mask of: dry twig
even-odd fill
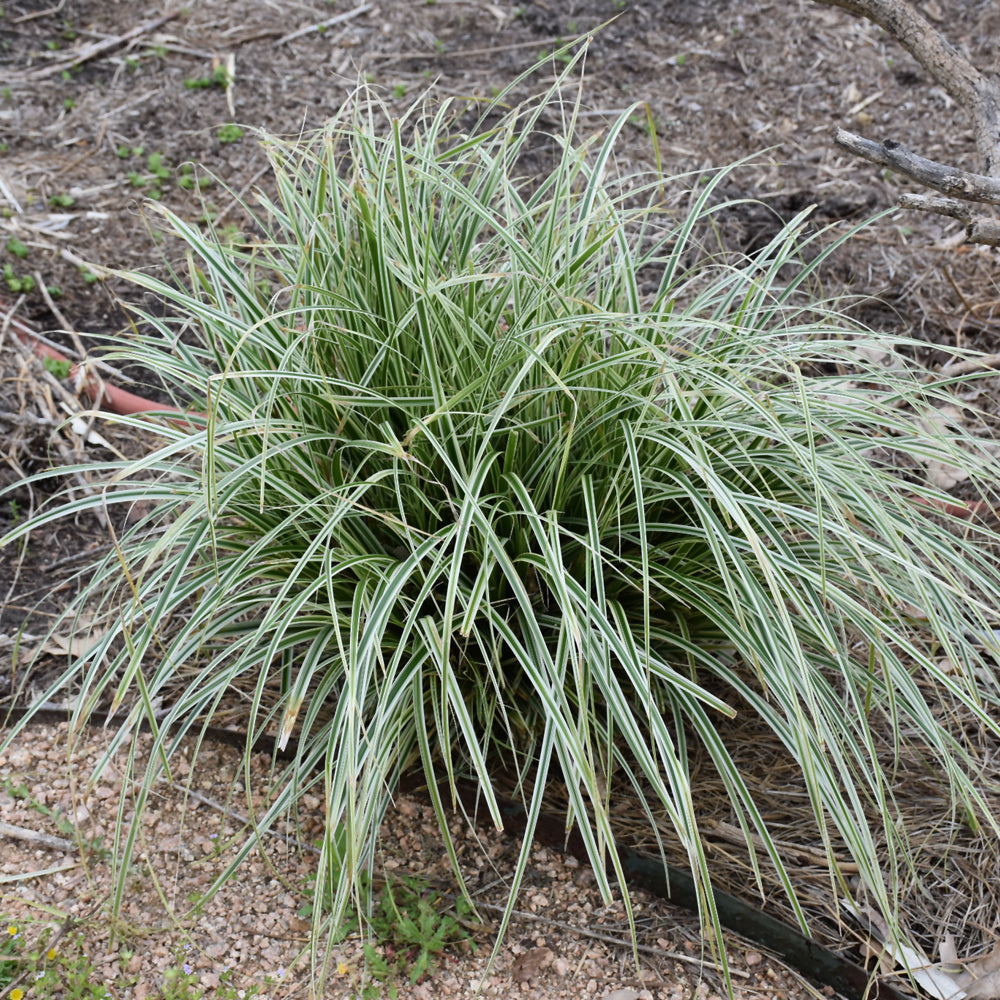
[[[489,56],[504,52],[533,47],[544,48],[550,45],[561,44],[564,40],[560,37],[551,37],[493,46],[454,50],[434,51],[407,51],[392,53],[388,53],[374,57],[374,62],[381,66],[394,62],[412,59],[432,60],[446,56],[449,60],[461,58]]]
[[[74,849],[76,845],[72,842],[66,839],[0,822],[0,836],[21,840],[58,850],[69,851]]]
[[[273,43],[275,48],[314,31],[324,31],[337,24],[345,22],[365,13],[372,9],[373,4],[366,4],[317,23],[312,23],[283,36]]]
[[[864,138],[838,128],[835,134],[835,142],[844,149],[876,164],[889,167],[920,183],[953,197],[970,201],[992,204],[1000,204],[1000,178],[971,173],[919,156],[901,144],[892,140],[878,142]]]
[[[943,378],[954,377],[977,372],[994,370],[1000,367],[1000,354],[994,354],[946,365],[941,368],[938,374]]]
[[[709,964],[700,956],[694,956],[635,943],[624,938],[602,933],[574,924],[565,923],[543,915],[521,910],[510,911],[514,917],[560,929],[593,940],[619,947],[629,952],[634,949],[640,953],[661,959],[667,959],[704,966]],[[501,913],[506,912],[506,907],[479,901],[475,901],[475,908],[490,912]],[[730,974],[737,977],[749,978],[749,973],[738,969],[730,968]],[[449,896],[453,894],[442,893]]]
[[[8,82],[14,84],[33,82],[59,74],[116,49],[157,28],[179,16],[180,11],[176,10],[141,23],[121,35],[103,39],[82,48],[69,52],[66,57],[44,67],[8,76]]]

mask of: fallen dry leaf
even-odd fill
[[[941,958],[951,967],[960,966],[962,971],[952,975],[956,986],[964,991],[967,1000],[1000,1000],[1000,940],[996,944],[991,952],[973,959],[962,959],[957,957],[953,941],[946,937],[940,948]]]
[[[1000,971],[996,971],[980,979],[974,980],[962,987],[966,1000],[1000,1000]],[[963,979],[965,975],[956,977],[956,981]]]
[[[969,473],[956,466],[934,460],[926,462],[926,469],[929,477],[934,484],[944,490],[950,489],[969,478]]]
[[[551,949],[544,947],[535,947],[524,952],[516,957],[512,965],[512,977],[515,982],[527,982],[537,977],[540,972],[552,962],[554,955]]]
[[[103,631],[93,631],[89,630],[90,620],[82,616],[75,621],[80,629],[72,636],[50,634],[40,646],[18,648],[18,664],[29,662],[40,653],[46,653],[58,656],[68,656],[74,658],[85,654],[103,635]]]
[[[952,428],[961,427],[964,421],[961,409],[952,405],[945,405],[934,411],[926,417],[917,420],[918,428],[931,437],[945,437]],[[945,491],[970,478],[968,472],[950,463],[928,458],[924,456],[918,456],[918,460],[925,465],[929,477],[934,484]]]

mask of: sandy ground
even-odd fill
[[[119,807],[128,823],[134,786],[124,783],[120,761],[106,766],[88,791],[107,738],[98,730],[89,730],[67,758],[67,725],[31,725],[15,748],[0,758],[0,817],[14,829],[0,840],[0,924],[17,926],[27,944],[61,932],[50,967],[68,983],[68,966],[90,965],[88,980],[115,998],[169,998],[169,984],[188,970],[192,996],[224,996],[225,985],[276,1000],[310,995],[309,921],[298,913],[315,868],[317,824],[305,818],[321,803],[306,795],[299,820],[269,839],[266,854],[252,850],[229,884],[192,914],[191,909],[242,844],[247,830],[239,818],[244,780],[235,750],[205,743],[192,770],[189,754],[179,757],[172,786],[156,784],[138,832],[138,844],[117,918],[113,918],[113,866],[94,846],[112,845]],[[622,902],[603,905],[591,872],[571,857],[538,847],[507,936],[489,970],[487,965],[520,842],[482,827],[473,830],[457,819],[454,825],[464,876],[484,922],[438,957],[433,975],[414,985],[402,970],[375,995],[426,1000],[437,997],[518,996],[541,999],[590,997],[623,1000],[712,1000],[725,994],[722,978],[709,959],[694,915],[640,890],[634,900],[640,955],[636,966]],[[447,865],[430,806],[419,798],[403,797],[383,831],[382,845],[389,871],[417,875],[442,892],[441,909],[458,887]],[[826,995],[747,942],[726,935],[737,1000],[783,1000]],[[323,996],[345,1000],[359,995],[363,965],[360,940],[354,936],[327,953],[330,972]],[[249,778],[258,804],[269,781],[270,759],[257,755]]]

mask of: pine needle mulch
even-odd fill
[[[889,855],[877,810],[869,810],[869,824],[884,873],[896,872],[891,894],[898,900],[898,916],[905,943],[921,950],[931,962],[941,962],[940,945],[950,939],[962,958],[993,951],[1000,926],[1000,844],[985,827],[974,831],[965,815],[952,809],[948,789],[934,764],[915,748],[903,746],[895,753],[888,719],[876,727],[882,742],[877,765],[893,775],[895,825],[907,831],[915,862],[911,869]],[[857,871],[833,826],[828,828],[840,878],[832,871],[799,769],[773,732],[750,712],[720,726],[725,742],[742,773],[779,852],[808,923],[808,932],[820,943],[840,953],[850,952],[856,961],[880,958],[882,975],[893,971],[893,963],[880,953],[886,929],[881,915],[869,908]],[[799,921],[771,862],[756,836],[752,855],[730,807],[728,793],[706,755],[693,748],[692,791],[714,886],[794,928]],[[656,858],[661,850],[645,813],[651,803],[640,803],[630,785],[612,781],[613,823],[620,844]],[[991,815],[1000,817],[1000,749],[989,734],[959,718],[950,718],[951,731],[960,733],[979,765],[979,788]],[[653,809],[667,863],[683,870],[689,862],[664,812]],[[555,787],[546,798],[546,810],[558,816],[566,814]],[[851,914],[851,901],[862,913],[861,921]]]

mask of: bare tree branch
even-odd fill
[[[968,203],[954,199],[904,192],[898,199],[899,207],[925,211],[954,218],[969,223],[975,217]]]
[[[1000,178],[1000,86],[972,65],[920,14],[904,0],[817,0],[825,5],[839,7],[869,20],[883,28],[905,48],[927,71],[968,113],[974,129],[978,150],[988,176]]]
[[[1000,368],[1000,355],[994,354],[946,365],[937,372],[939,377],[955,377],[977,372],[995,370]]]
[[[966,234],[968,242],[993,246],[1000,246],[1000,221],[992,217],[974,214],[968,203],[950,199],[911,193],[902,193],[898,200],[899,207],[930,212],[954,218],[966,223]]]
[[[838,128],[835,134],[835,141],[837,145],[871,162],[894,169],[917,182],[955,198],[992,204],[1000,204],[1000,179],[978,174],[973,174],[917,155],[901,144],[892,140],[881,142],[870,140]]]
[[[977,216],[967,225],[967,240],[972,243],[994,246],[1000,246],[1000,221],[987,217]]]
[[[1000,205],[1000,85],[996,79],[980,72],[918,12],[905,0],[817,0],[824,5],[838,7],[865,18],[880,26],[901,44],[965,110],[972,124],[978,150],[986,171],[981,174],[972,173],[922,157],[893,140],[876,142],[838,128],[835,138],[837,145],[871,162],[892,168],[912,180],[957,199],[991,205]],[[902,206],[941,214],[960,219],[966,223],[966,234],[969,241],[993,246],[1000,245],[1000,222],[988,215],[976,214],[952,200],[904,194],[899,200]]]

